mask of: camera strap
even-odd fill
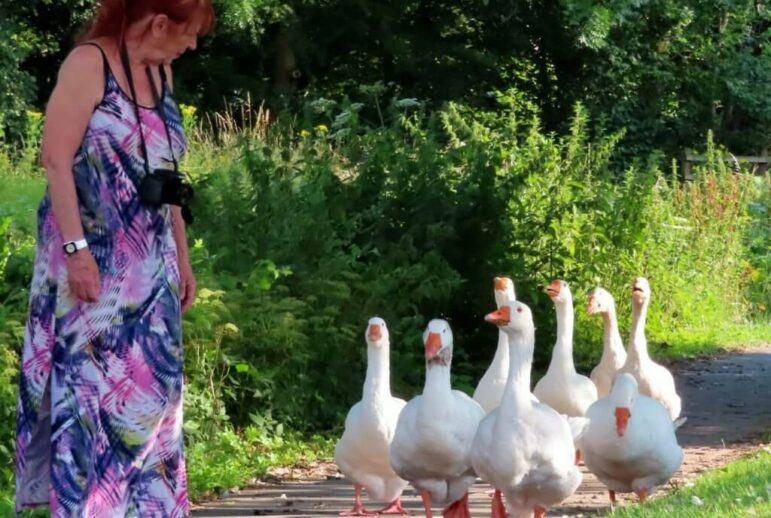
[[[146,174],[150,175],[150,168],[149,157],[145,140],[142,128],[142,124],[137,96],[127,50],[124,42],[120,49],[121,60],[130,90],[132,103],[134,107],[135,116],[138,124],[141,151],[144,159],[144,166]],[[158,92],[149,66],[145,69],[147,74],[154,100],[164,127],[171,156],[175,172],[178,172],[178,162],[175,156],[170,132],[167,121],[165,112],[165,108]],[[161,80],[164,85],[166,84],[166,76],[162,66],[160,66],[159,71]]]
[[[150,67],[146,67],[145,69],[151,88],[152,95],[162,121],[166,135],[170,153],[175,172],[179,172],[178,163],[174,153],[172,140],[166,116],[166,108],[161,97],[158,92],[154,79],[153,79]],[[159,73],[163,89],[164,88],[168,88],[166,74],[163,65],[159,66]]]

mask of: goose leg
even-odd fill
[[[577,449],[575,451],[575,465],[579,465],[581,463],[582,459],[582,455],[581,450]]]
[[[466,492],[463,497],[444,509],[442,514],[443,518],[471,518],[470,515],[468,500],[468,492]]]
[[[502,495],[500,490],[494,490],[494,496],[492,502],[492,511],[491,518],[507,518],[507,514],[505,506],[502,500]]]
[[[535,506],[534,509],[534,518],[546,518],[546,509],[543,507],[539,506]]]
[[[608,492],[611,504],[611,508],[612,507],[616,505],[616,492],[613,490],[609,490]]]
[[[376,512],[367,511],[364,507],[361,500],[361,492],[362,486],[359,484],[355,484],[355,496],[354,507],[349,511],[343,511],[339,513],[339,516],[374,516],[379,513]]]
[[[645,502],[649,494],[649,489],[644,487],[635,491],[641,503]]]
[[[431,509],[431,493],[427,491],[422,491],[421,494],[422,500],[424,505],[425,515],[426,518],[434,518]]]
[[[386,507],[378,511],[378,514],[384,514],[388,515],[392,514],[407,515],[412,514],[404,509],[402,505],[399,497],[398,497]]]

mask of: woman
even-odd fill
[[[31,290],[29,318],[24,342],[17,427],[16,510],[49,504],[52,517],[175,517],[188,515],[188,507],[182,433],[182,382],[181,315],[194,301],[195,281],[189,262],[183,218],[179,206],[146,204],[137,194],[142,178],[160,168],[171,169],[185,147],[178,110],[162,77],[171,78],[169,64],[187,50],[196,48],[197,37],[209,31],[215,19],[210,0],[103,0],[87,34],[65,60],[47,107],[41,158],[47,173],[48,189],[38,211],[38,244]]]

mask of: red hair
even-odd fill
[[[185,25],[200,22],[199,35],[205,35],[212,30],[215,20],[215,14],[210,0],[100,0],[97,11],[84,35],[80,40],[87,40],[102,37],[111,37],[121,41],[127,28],[133,23],[152,13],[166,15],[174,24]]]

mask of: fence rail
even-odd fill
[[[737,170],[741,164],[750,164],[752,174],[763,174],[768,170],[771,163],[771,157],[769,156],[768,149],[764,149],[760,156],[745,156],[729,154],[725,160],[732,163]],[[693,179],[692,170],[692,165],[696,163],[702,163],[707,161],[706,156],[694,153],[687,148],[681,161],[681,168],[684,178],[688,180]]]

